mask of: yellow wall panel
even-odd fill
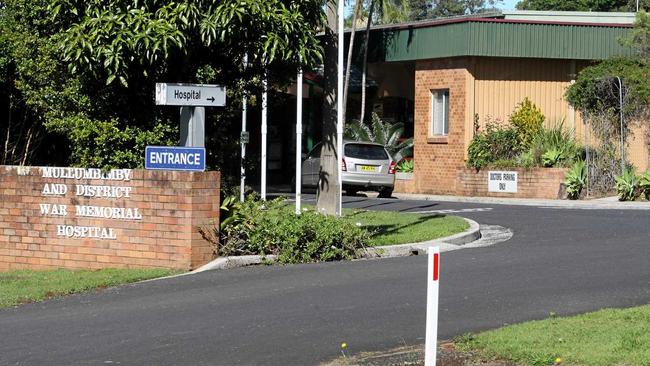
[[[564,92],[571,81],[571,61],[563,60],[505,59],[481,58],[479,62],[474,63],[472,73],[476,80],[476,87],[475,109],[483,126],[487,118],[506,121],[519,102],[528,97],[540,108],[547,118],[547,123],[551,125],[564,120],[566,125],[572,110],[568,104],[563,98]]]

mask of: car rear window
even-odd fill
[[[345,144],[345,155],[346,157],[362,159],[373,160],[385,160],[389,158],[385,150],[382,146],[361,144]]]

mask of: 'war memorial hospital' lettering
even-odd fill
[[[87,205],[74,205],[74,211],[68,211],[68,205],[62,204],[39,203],[40,216],[66,217],[72,212],[79,218],[93,218],[115,220],[142,220],[142,215],[138,208],[131,208]],[[41,171],[44,178],[85,180],[130,181],[133,172],[129,169],[116,169],[109,172],[103,172],[99,169],[69,168],[43,167]],[[78,197],[112,199],[130,198],[134,187],[120,186],[75,184],[72,192]],[[114,229],[92,226],[81,226],[58,224],[56,232],[56,236],[71,238],[91,238],[103,240],[113,240],[117,239]],[[60,183],[46,183],[41,192],[42,196],[48,197],[65,196],[69,191],[68,185]]]

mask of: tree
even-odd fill
[[[523,0],[517,3],[516,8],[520,10],[564,11],[598,11],[602,12],[615,11],[636,11],[636,0]],[[650,4],[649,0],[640,0],[639,5],[640,9],[648,9]]]
[[[624,45],[634,48],[638,53],[634,57],[610,59],[585,68],[580,72],[576,81],[567,89],[566,99],[574,108],[582,112],[583,119],[590,125],[589,130],[597,139],[593,152],[587,145],[588,174],[591,188],[600,191],[610,191],[615,183],[614,175],[622,170],[619,165],[625,165],[625,155],[622,151],[629,136],[629,125],[639,123],[645,123],[647,127],[650,116],[650,48],[650,16],[643,11],[638,13],[634,29],[629,36],[621,41]],[[650,141],[650,132],[647,133],[646,142]],[[650,153],[650,142],[647,149]]]
[[[323,125],[323,135],[321,148],[320,169],[317,199],[317,208],[319,212],[332,215],[340,215],[339,211],[341,195],[341,188],[338,177],[341,160],[337,153],[337,51],[337,5],[336,0],[327,1],[326,8],[327,21],[322,38],[324,48]]]
[[[54,163],[62,161],[67,154],[60,144],[48,132],[42,125],[54,105],[75,103],[75,80],[64,77],[65,69],[59,66],[55,44],[48,36],[52,32],[47,20],[45,1],[33,0],[7,0],[0,3],[0,118],[3,122],[0,126],[0,164],[9,164],[24,165]]]
[[[343,97],[344,115],[343,120],[346,121],[346,116],[348,95],[350,76],[351,71],[352,67],[352,59],[354,47],[354,43],[356,32],[356,27],[359,16],[362,0],[356,0],[352,17],[352,23],[349,42],[347,57],[346,70],[344,80],[344,90]]]
[[[613,59],[604,61],[596,65],[588,67],[581,71],[575,83],[567,89],[566,98],[573,107],[582,112],[583,117],[590,127],[590,131],[596,138],[595,147],[589,149],[588,162],[589,168],[589,180],[591,189],[607,192],[614,186],[614,177],[621,171],[620,164],[625,165],[626,157],[620,152],[629,137],[631,125],[637,123],[646,123],[650,115],[650,66],[642,61],[631,59]],[[620,101],[621,96],[623,100],[622,107]]]
[[[177,111],[153,106],[153,86],[155,81],[221,83],[229,87],[229,100],[236,100],[244,87],[255,93],[263,66],[259,56],[265,53],[271,61],[269,72],[281,84],[287,82],[287,68],[293,74],[299,59],[307,66],[320,62],[322,51],[316,36],[323,19],[322,0],[299,1],[295,0],[256,1],[250,0],[160,2],[156,0],[130,0],[85,2],[69,0],[3,0],[0,12],[0,68],[3,75],[0,105],[3,116],[8,109],[13,121],[21,120],[9,129],[0,128],[3,136],[20,134],[15,125],[23,127],[25,137],[31,125],[36,132],[61,134],[70,147],[71,153],[41,154],[45,156],[61,156],[64,164],[133,167],[141,166],[143,145],[175,143],[177,138]],[[228,107],[216,116],[209,116],[216,131],[205,139],[219,139],[217,148],[207,156],[217,165],[232,160],[224,150],[236,140],[227,135],[219,136],[240,111]],[[240,68],[241,58],[246,51],[258,56],[246,72]],[[244,86],[241,80],[253,80]]]
[[[623,44],[636,50],[637,57],[650,65],[650,14],[643,11],[641,11],[637,13],[635,26],[631,34],[628,38],[623,40]]]
[[[364,141],[378,143],[384,146],[394,159],[398,162],[404,157],[412,155],[413,138],[410,138],[402,140],[402,136],[404,131],[404,123],[395,123],[393,124],[382,121],[376,113],[373,113],[371,127],[360,121],[355,121],[346,127],[346,138],[358,141]]]

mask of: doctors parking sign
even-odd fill
[[[195,147],[174,147],[152,146],[147,146],[145,150],[145,169],[152,170],[172,170],[195,171],[205,171],[205,159],[206,155],[205,148]]]

